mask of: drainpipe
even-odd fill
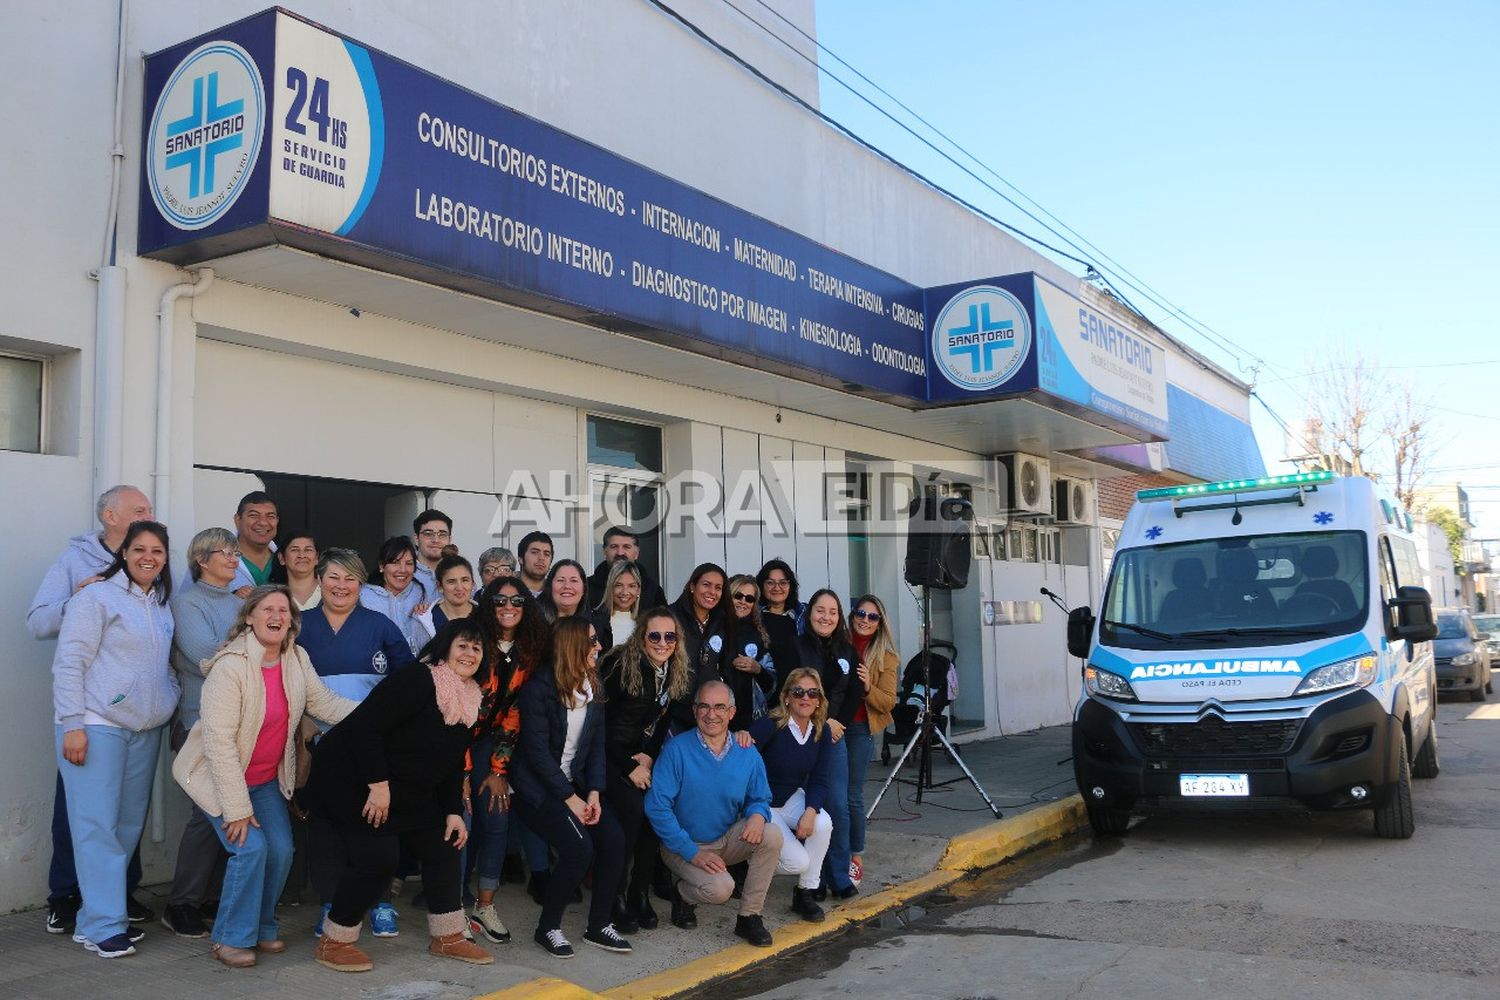
[[[122,481],[123,356],[127,270],[115,264],[114,247],[124,155],[123,135],[126,35],[128,20],[128,0],[119,0],[117,15],[117,56],[115,80],[113,134],[110,150],[111,173],[105,225],[102,237],[98,269],[90,275],[98,281],[94,359],[93,497]]]
[[[165,525],[170,519],[172,403],[173,387],[172,375],[175,341],[175,308],[179,298],[193,298],[205,291],[214,281],[214,272],[210,267],[194,271],[194,281],[172,285],[163,293],[158,312],[159,334],[156,422],[155,470],[152,475],[154,518]],[[166,839],[164,807],[164,791],[169,775],[166,747],[164,742],[150,796],[151,839],[153,843],[162,843]]]

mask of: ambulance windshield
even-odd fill
[[[1195,648],[1218,645],[1261,646],[1348,634],[1364,626],[1370,594],[1365,534],[1354,531],[1207,539],[1124,550],[1115,557],[1105,598],[1100,640],[1109,645],[1138,649]]]

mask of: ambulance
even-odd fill
[[[1410,517],[1368,479],[1315,472],[1141,491],[1122,527],[1098,616],[1087,607],[1072,609],[1068,623],[1069,650],[1084,660],[1084,684],[1072,727],[1075,774],[1092,829],[1103,836],[1124,834],[1133,814],[1157,811],[1276,808],[1372,811],[1376,836],[1407,839],[1415,830],[1410,782],[1438,775],[1435,665],[1430,641],[1436,633],[1429,593],[1423,589]]]

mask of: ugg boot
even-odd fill
[[[464,936],[468,918],[461,909],[448,913],[428,915],[430,939],[429,952],[434,955],[452,958],[472,964],[481,965],[491,964],[494,960],[492,955]]]
[[[321,965],[339,972],[364,972],[373,969],[373,961],[356,945],[360,932],[360,925],[346,926],[337,924],[329,917],[324,918],[324,931],[315,948],[315,959]]]

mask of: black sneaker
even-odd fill
[[[155,918],[155,912],[151,907],[138,901],[134,896],[127,894],[127,915],[129,923],[144,923],[149,922]]]
[[[49,906],[45,927],[49,934],[60,934],[71,933],[76,923],[77,915],[81,905],[81,897],[71,896],[52,902]]]
[[[208,936],[209,929],[198,909],[194,906],[183,904],[169,904],[164,909],[161,923],[179,937],[194,939],[198,939]]]
[[[111,959],[129,956],[135,953],[134,945],[128,934],[122,932],[100,942],[93,942],[74,934],[74,941],[83,945],[85,949],[96,953],[102,958]]]
[[[757,914],[749,916],[737,916],[733,934],[758,947],[770,947],[773,943],[771,934],[765,927],[761,916]]]
[[[604,950],[617,953],[627,954],[633,951],[631,943],[617,932],[613,924],[608,924],[599,929],[586,931],[584,941]]]
[[[146,935],[144,928],[133,926],[127,926],[125,934],[129,941],[133,944],[139,943]]]
[[[552,956],[559,959],[569,959],[575,956],[574,949],[560,929],[554,929],[546,931],[539,929],[534,933],[534,941]]]

